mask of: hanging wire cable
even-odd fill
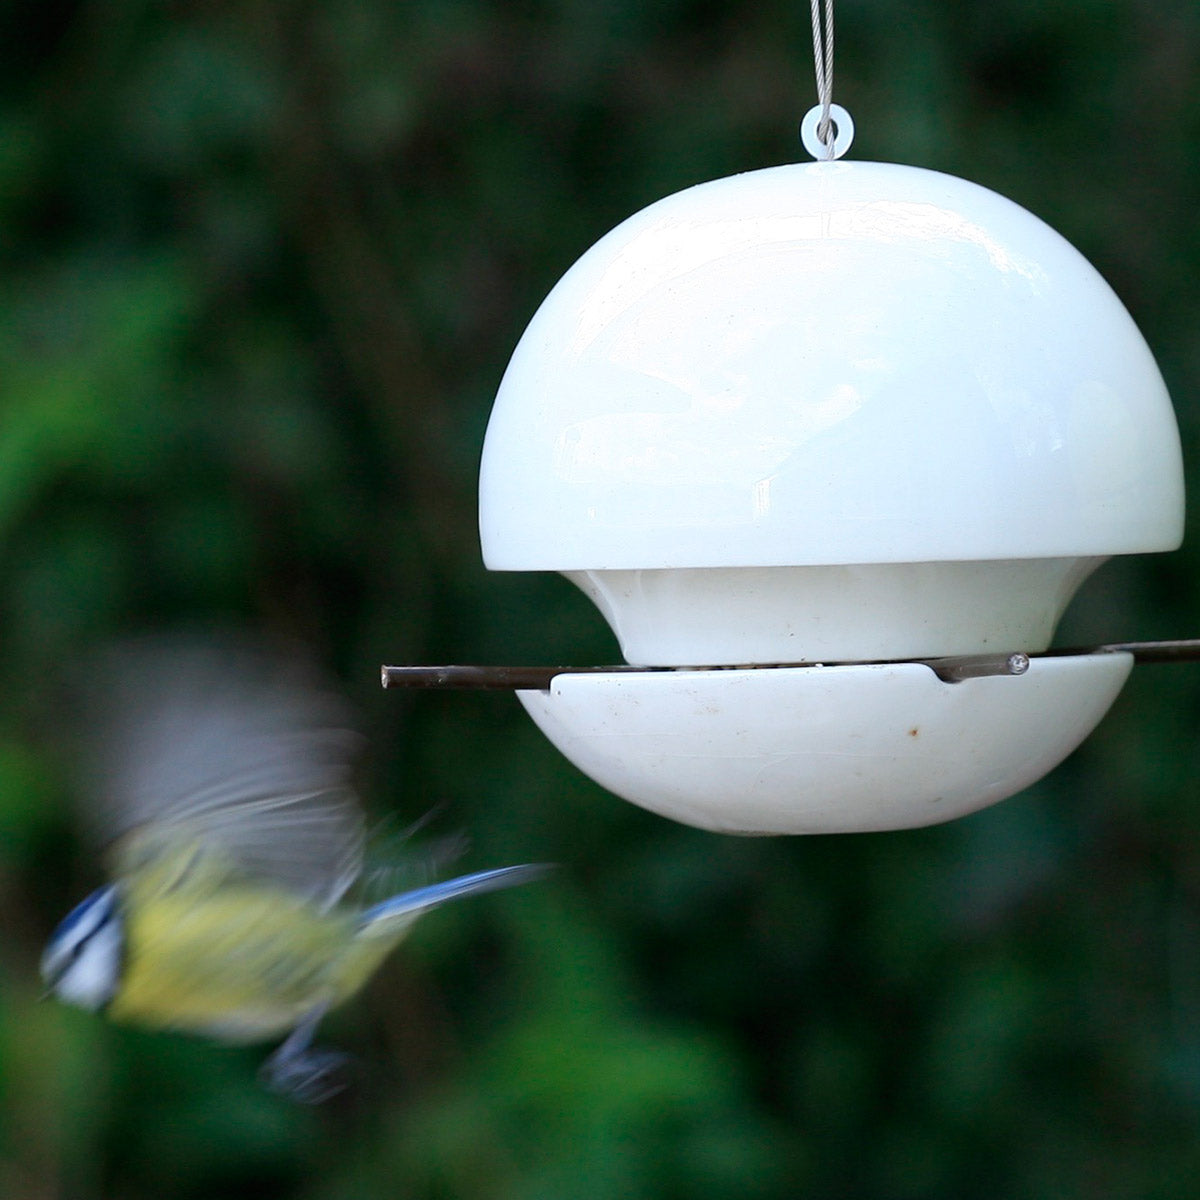
[[[824,157],[831,160],[835,157],[833,124],[831,118],[833,79],[834,39],[833,0],[824,0],[822,20],[822,0],[811,0],[811,10],[816,87],[821,113],[816,132],[817,138],[824,150]]]

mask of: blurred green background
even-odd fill
[[[1141,667],[1096,736],[1052,776],[1021,796],[954,825],[898,834],[737,841],[676,826],[608,796],[558,757],[507,694],[402,695],[378,689],[380,662],[610,661],[616,651],[597,613],[562,579],[487,574],[475,530],[475,472],[491,398],[520,331],[560,273],[610,226],[662,195],[722,174],[804,158],[794,130],[813,98],[808,5],[687,0],[224,0],[2,0],[0,39],[0,1193],[7,1200],[247,1197],[533,1200],[634,1198],[1187,1197],[1200,1176],[1200,827],[1195,780],[1200,666]],[[303,638],[346,686],[372,739],[363,778],[374,818],[399,826],[444,803],[436,828],[470,832],[466,869],[540,858],[564,864],[550,882],[436,913],[326,1034],[359,1058],[356,1086],[322,1109],[299,1109],[258,1089],[258,1053],[138,1032],[37,1000],[36,955],[58,915],[98,881],[94,854],[78,835],[52,737],[75,659],[114,634],[195,619],[237,621]],[[1008,195],[1055,225],[1101,269],[1139,322],[1173,392],[1193,480],[1200,466],[1200,9],[1193,0],[838,0],[836,96],[857,119],[855,156],[956,172]],[[1200,635],[1200,532],[1177,554],[1110,563],[1080,593],[1059,642]]]

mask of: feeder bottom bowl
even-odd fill
[[[1114,701],[1134,664],[1128,652],[1035,657],[1026,673],[944,682],[922,663],[668,670],[556,675],[547,689],[518,691],[519,699],[551,742],[573,763],[607,789],[658,814],[708,830],[740,834],[793,834],[891,830],[939,823],[976,811],[1024,789],[1063,760],[1094,728]]]

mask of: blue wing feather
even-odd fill
[[[523,864],[474,873],[429,885],[396,895],[365,910],[360,917],[360,928],[365,928],[381,921],[391,921],[399,917],[416,914],[451,900],[473,894],[495,890],[524,883],[543,876],[550,868],[545,864]]]

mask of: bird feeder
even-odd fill
[[[565,756],[611,791],[661,814],[708,829],[742,833],[798,833],[907,828],[958,817],[1017,792],[1057,764],[1093,729],[1117,695],[1134,662],[1129,652],[1049,653],[1055,626],[1077,587],[1107,556],[1173,549],[1182,540],[1183,486],[1178,432],[1162,377],[1132,319],[1103,279],[1062,237],[1017,204],[960,178],[900,165],[828,161],[775,167],[701,184],[650,205],[607,234],[570,268],[533,317],[504,373],[484,442],[479,495],[483,560],[494,570],[562,572],[593,600],[617,637],[627,664],[611,671],[565,672],[517,693],[534,720]]]

